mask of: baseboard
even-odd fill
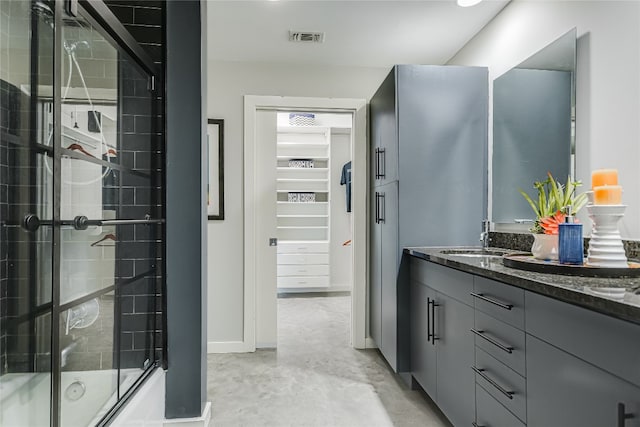
[[[277,343],[275,342],[266,342],[262,343],[256,343],[256,348],[259,349],[273,349],[277,348]]]
[[[374,338],[368,337],[365,340],[365,348],[370,349],[374,349],[378,348],[378,347],[373,339]]]
[[[244,341],[220,342],[209,341],[207,344],[207,353],[244,353],[253,351]]]
[[[200,417],[186,418],[169,419],[165,419],[162,426],[169,427],[208,427],[210,422],[211,416],[211,402],[206,402],[202,415]]]

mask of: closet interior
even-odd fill
[[[277,234],[278,241],[277,260],[277,283],[278,293],[326,291],[350,291],[352,284],[352,217],[350,211],[352,132],[352,115],[347,113],[278,112],[277,117]]]

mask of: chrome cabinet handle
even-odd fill
[[[508,398],[512,400],[515,392],[506,390],[501,386],[494,380],[489,377],[485,372],[485,369],[481,369],[474,366],[470,368],[488,382],[500,392]]]
[[[618,403],[617,408],[617,427],[625,427],[626,421],[627,419],[631,419],[635,418],[633,414],[631,413],[626,413],[625,408],[625,404],[623,403]]]
[[[379,219],[381,223],[385,223],[386,211],[386,200],[385,193],[380,193],[381,203],[382,201],[380,212],[381,215]]]
[[[379,154],[381,154],[382,155],[381,160],[381,166],[380,178],[386,178],[386,149],[384,148],[380,149],[379,150]]]
[[[477,330],[473,328],[469,330],[476,335],[480,337],[499,348],[504,351],[510,354],[512,354],[514,348],[510,346],[505,345],[490,337],[486,335],[485,334],[483,330]]]
[[[507,310],[511,310],[514,306],[514,305],[506,303],[484,296],[484,294],[480,293],[470,292],[470,295],[474,297],[485,301],[498,306]]]

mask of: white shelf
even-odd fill
[[[299,134],[320,133],[327,133],[329,130],[329,128],[322,126],[277,126],[277,133],[294,133]]]
[[[279,155],[275,157],[279,160],[283,160],[304,159],[311,159],[320,161],[324,161],[329,160],[329,156],[313,156],[297,155],[291,156],[293,155]],[[297,169],[307,169],[305,168],[294,168]],[[308,169],[312,169],[314,168],[310,168]]]
[[[277,226],[277,229],[284,229],[288,230],[295,229],[316,229],[314,230],[321,229],[328,229],[328,226]]]
[[[301,214],[298,214],[294,215],[278,215],[279,218],[327,218],[330,216],[328,215],[309,215]]]
[[[295,147],[310,148],[325,148],[329,146],[329,144],[325,142],[326,143],[317,143],[295,142],[278,142],[276,147],[283,147],[287,148],[295,146]]]
[[[277,167],[277,171],[280,172],[304,171],[310,173],[314,171],[317,172],[328,172],[330,168],[322,167],[317,167],[319,168],[313,167],[304,168],[302,167]],[[316,159],[315,157],[314,160]]]

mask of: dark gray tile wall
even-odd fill
[[[119,277],[139,279],[124,286],[118,294],[120,305],[120,368],[142,367],[147,359],[154,360],[154,354],[162,351],[164,341],[162,311],[163,273],[162,269],[163,247],[163,226],[136,225],[119,228],[116,258],[120,260],[117,267]],[[148,214],[155,218],[164,216],[164,158],[163,109],[162,91],[157,91],[153,104],[149,102],[148,82],[136,70],[124,67],[122,75],[122,95],[125,102],[121,125],[123,133],[119,156],[122,164],[144,175],[135,175],[124,173],[120,175],[121,197],[120,218],[141,218]],[[107,0],[106,4],[149,55],[156,64],[160,72],[157,87],[163,87],[164,55],[164,1],[139,0],[135,1]]]

